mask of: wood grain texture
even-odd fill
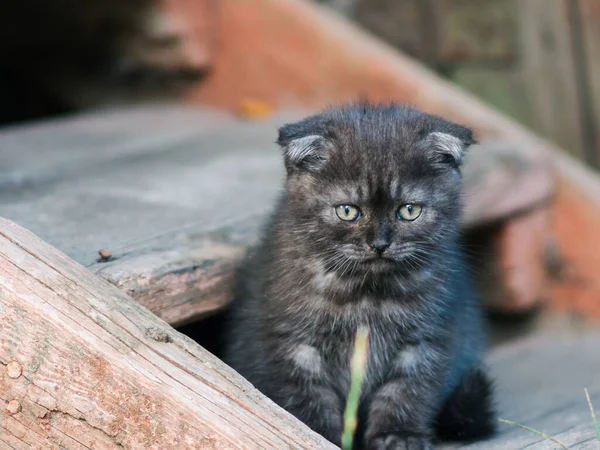
[[[263,224],[281,190],[284,176],[280,153],[274,142],[278,126],[301,117],[302,113],[282,113],[268,120],[253,122],[240,121],[231,116],[191,107],[160,106],[138,109],[102,112],[38,125],[7,130],[0,133],[0,215],[17,222],[124,291],[171,324],[180,325],[220,308],[229,301],[229,287],[234,266],[246,248],[256,242]],[[545,201],[552,194],[553,176],[545,161],[508,141],[490,141],[470,150],[465,169],[467,204],[465,227],[470,228],[501,220]],[[99,250],[107,250],[113,257],[99,263]]]
[[[31,233],[4,219],[0,219],[0,397],[4,403],[19,406],[0,409],[0,448],[13,449],[270,449],[335,448],[263,396],[233,371],[189,339],[180,334],[118,289],[93,274]],[[22,375],[15,377],[14,364],[22,366]],[[8,364],[12,364],[12,377],[7,374]]]
[[[568,10],[568,0],[531,0],[516,2],[520,24],[520,28],[523,74],[526,80],[527,94],[530,105],[533,128],[551,139],[566,150],[582,159],[585,154],[585,145],[581,131],[582,120],[577,88],[577,74],[575,69]]]
[[[600,332],[587,330],[575,333],[547,333],[499,348],[493,352],[489,359],[490,371],[496,381],[498,417],[539,430],[559,440],[572,450],[595,450],[600,448],[600,441],[596,437],[584,391],[587,387],[596,410],[600,409],[600,353]],[[458,448],[472,450],[559,450],[556,444],[532,433],[512,425],[500,424],[498,434],[491,440],[465,446],[443,446],[445,450]]]

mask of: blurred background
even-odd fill
[[[600,318],[600,143],[600,0],[165,0],[24,0],[0,5],[0,212],[34,231],[102,276],[127,286],[128,293],[151,307],[174,325],[183,327],[213,314],[227,305],[230,269],[243,250],[256,239],[257,231],[233,239],[217,258],[201,247],[175,261],[160,262],[143,274],[161,286],[151,291],[136,281],[137,271],[124,281],[114,279],[119,264],[143,240],[145,262],[154,247],[149,236],[214,236],[174,230],[165,217],[176,217],[183,229],[194,228],[234,189],[245,189],[231,182],[249,160],[229,155],[235,149],[250,158],[241,144],[205,136],[203,129],[227,122],[223,136],[253,136],[255,148],[272,146],[276,130],[290,111],[303,114],[332,103],[363,98],[404,101],[474,127],[483,145],[467,169],[468,208],[465,231],[473,268],[500,342],[537,327],[577,329]],[[178,136],[196,130],[199,134],[188,138],[188,151],[206,155],[229,154],[227,173],[212,185],[198,184],[207,169],[192,156],[180,157],[167,135]],[[268,178],[278,161],[271,155],[265,161],[252,157],[256,167],[250,183],[261,195],[276,190],[281,176]],[[141,181],[136,181],[159,152],[165,163]],[[166,104],[202,110],[203,115],[159,109]],[[133,151],[126,140],[167,143]],[[116,175],[126,167],[125,156],[137,164],[128,168],[129,185]],[[171,294],[166,275],[182,284],[180,294]],[[77,195],[69,177],[89,179]],[[224,213],[210,231],[235,221]],[[60,191],[66,204],[58,209],[49,206]],[[179,177],[183,166],[191,172],[197,163],[198,176]],[[159,184],[169,185],[171,174],[176,187],[169,195]],[[147,111],[141,115],[122,113],[133,106]],[[158,199],[170,208],[181,207],[174,212],[157,209]],[[163,304],[177,300],[172,317]],[[96,183],[101,186],[89,197],[83,193]],[[51,177],[63,190],[52,191]],[[182,197],[193,199],[182,207]],[[260,223],[267,212],[255,216]],[[66,220],[72,228],[58,226]],[[82,202],[92,211],[84,213]]]
[[[600,113],[600,6],[596,0],[490,0],[483,2],[475,0],[317,0],[427,66],[443,77],[466,89],[494,107],[555,142],[570,153],[596,167],[598,163],[598,117]],[[133,0],[126,3],[110,0],[104,2],[64,0],[43,1],[28,0],[20,2],[5,2],[2,6],[0,85],[0,122],[5,124],[49,116],[109,102],[126,102],[154,95],[174,94],[187,85],[194,84],[216,64],[218,49],[229,30],[218,29],[219,14],[227,14],[228,2],[221,5],[215,0]]]
[[[470,0],[322,0],[327,4],[399,49],[416,58],[442,76],[458,84],[494,107],[555,142],[569,152],[598,168],[598,120],[600,109],[600,3],[593,0],[558,1],[554,0],[492,0],[481,2]]]

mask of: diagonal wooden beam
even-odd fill
[[[188,338],[179,333],[111,284],[95,275],[31,233],[7,220],[0,219],[0,396],[5,406],[0,411],[0,448],[17,449],[192,449],[207,448],[284,449],[335,448],[262,395],[232,370]]]

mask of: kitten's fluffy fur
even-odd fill
[[[493,431],[490,384],[482,366],[484,338],[480,308],[465,270],[459,244],[462,187],[460,169],[465,149],[474,142],[471,130],[405,106],[359,104],[329,111],[280,128],[278,143],[282,146],[287,174],[286,188],[259,248],[250,253],[238,276],[236,299],[232,306],[225,360],[269,397],[339,446],[343,427],[342,417],[350,382],[349,362],[358,325],[370,327],[368,362],[360,405],[358,438],[363,449],[428,449],[437,438],[471,440],[487,436]],[[422,213],[414,222],[397,218],[398,208],[403,204],[421,204]],[[354,221],[341,221],[334,208],[338,205],[355,205],[363,214]]]

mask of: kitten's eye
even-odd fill
[[[338,205],[335,209],[337,215],[341,220],[346,221],[353,221],[357,219],[361,216],[361,212],[359,208],[351,205]]]
[[[399,208],[396,214],[398,218],[407,221],[413,221],[417,219],[421,215],[422,209],[420,205],[416,204],[405,204]]]

